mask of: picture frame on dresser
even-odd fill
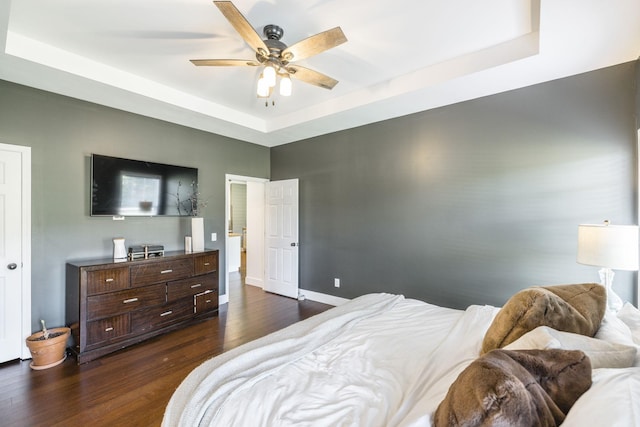
[[[205,250],[200,252],[186,253],[182,251],[168,252],[161,256],[117,262],[112,259],[69,261],[66,265],[66,325],[71,328],[72,343],[71,350],[79,363],[84,363],[145,340],[189,325],[218,314],[219,274],[218,270],[219,256],[218,250]]]

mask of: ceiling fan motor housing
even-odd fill
[[[264,35],[267,39],[272,40],[280,40],[284,34],[284,30],[280,27],[276,25],[271,24],[264,26],[263,33]]]
[[[271,62],[277,69],[284,67],[291,58],[285,58],[281,56],[282,53],[288,46],[280,40],[284,33],[284,30],[279,26],[270,24],[265,26],[263,30],[263,34],[267,38],[263,41],[269,50],[268,55],[262,55],[257,51],[256,56],[257,60],[261,63]]]

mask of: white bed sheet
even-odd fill
[[[377,294],[358,298],[334,310],[332,331],[320,334],[302,351],[293,348],[286,363],[277,354],[277,362],[244,376],[241,369],[225,380],[228,362],[203,364],[187,378],[168,406],[163,425],[303,426],[400,426],[429,425],[430,416],[446,393],[451,382],[477,356],[483,336],[497,310],[493,307],[473,306],[464,311],[445,308],[393,295]],[[355,317],[346,323],[335,320],[359,310],[364,307],[380,306],[366,315]],[[245,351],[241,348],[242,355],[247,361],[271,357],[261,354],[263,346]],[[308,328],[299,332],[300,338],[309,336]],[[296,333],[280,342],[298,340]],[[289,328],[294,330],[303,325],[297,324]]]
[[[395,295],[373,294],[357,298],[341,306],[207,361],[189,375],[174,394],[166,410],[162,426],[389,426],[406,427],[431,426],[433,413],[455,379],[479,354],[483,337],[498,309],[490,306],[471,306],[464,311],[445,308]],[[640,426],[640,411],[636,406],[640,400],[640,368],[593,370],[594,385],[574,406],[563,426],[601,425]]]

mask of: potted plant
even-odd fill
[[[30,351],[32,357],[32,361],[29,366],[35,370],[46,369],[57,365],[63,362],[66,358],[66,351],[67,343],[70,333],[70,329],[66,327],[54,328],[50,330],[46,328],[44,320],[41,320],[42,326],[42,330],[33,334],[26,339],[26,344]]]

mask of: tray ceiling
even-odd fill
[[[328,75],[340,81],[332,91],[294,81],[292,97],[274,97],[268,107],[255,94],[258,71],[257,67],[194,67],[189,58],[256,58],[211,0],[111,0],[107,2],[94,0],[13,0],[0,5],[0,40],[5,48],[0,56],[0,78],[26,85],[262,145],[273,146],[597,69],[639,58],[640,52],[640,3],[636,0],[542,0],[488,0],[481,2],[466,0],[398,0],[394,2],[343,0],[291,0],[253,1],[238,0],[233,3],[261,35],[263,26],[274,23],[284,29],[283,41],[289,45],[314,34],[340,25],[349,42],[298,63]]]

